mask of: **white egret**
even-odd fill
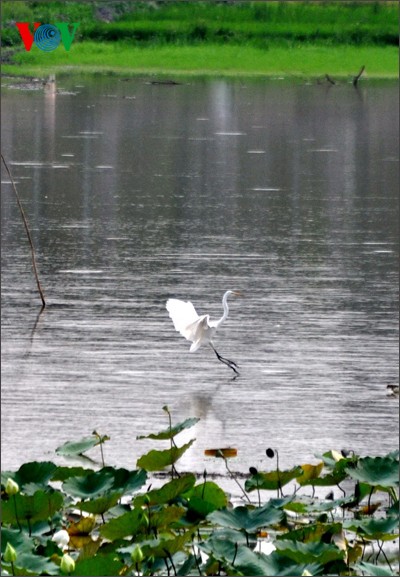
[[[239,291],[227,290],[223,296],[222,303],[224,312],[220,319],[211,322],[209,314],[199,316],[191,302],[172,298],[167,301],[166,306],[175,328],[179,333],[192,343],[190,348],[190,352],[194,352],[199,349],[202,344],[210,344],[216,355],[218,360],[230,367],[236,374],[239,374],[236,363],[225,358],[220,355],[215,348],[212,340],[217,329],[224,322],[228,316],[229,310],[227,300],[230,295],[236,296],[240,296]]]

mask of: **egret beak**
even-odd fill
[[[238,297],[243,296],[243,293],[240,291],[239,291],[236,290],[232,292],[233,296],[237,296]]]

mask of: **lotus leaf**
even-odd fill
[[[181,447],[175,447],[165,450],[153,450],[139,458],[137,462],[137,466],[142,468],[149,472],[161,470],[175,463],[193,443],[195,439],[193,439]]]
[[[59,575],[59,568],[56,564],[42,556],[30,554],[31,553],[23,553],[17,556],[17,560],[14,565],[14,574],[27,576],[32,575]],[[10,568],[9,575],[13,574]]]
[[[291,481],[303,474],[303,470],[299,465],[290,470],[285,470],[281,471],[276,470],[269,472],[258,472],[245,482],[245,490],[249,492],[262,489],[271,490],[276,490],[284,486]]]
[[[306,464],[300,466],[302,470],[302,474],[296,479],[298,483],[302,486],[308,484],[313,484],[314,480],[319,477],[321,473],[324,466],[323,462],[316,465]]]
[[[346,472],[353,478],[373,486],[378,485],[386,488],[393,487],[397,487],[399,484],[399,461],[389,457],[366,457],[364,458],[360,458],[357,462],[356,467],[346,466]]]
[[[81,477],[93,473],[95,470],[81,467],[73,467],[59,466],[55,471],[51,479],[53,481],[59,481],[63,482],[70,477]]]
[[[185,508],[174,505],[170,506],[164,507],[156,511],[152,511],[149,517],[149,530],[154,529],[158,531],[156,532],[163,531],[170,532],[172,524],[177,522],[182,519],[186,512]]]
[[[245,531],[250,533],[254,532],[263,527],[267,527],[281,522],[284,518],[285,514],[282,509],[277,509],[268,503],[262,507],[253,509],[243,506],[239,506],[232,510],[228,510],[214,511],[206,518],[213,523],[223,526]]]
[[[147,482],[147,472],[142,469],[130,471],[123,468],[105,467],[101,470],[106,473],[110,473],[114,477],[114,481],[112,489],[115,491],[119,491],[123,494],[136,492],[139,489]]]
[[[122,495],[122,492],[112,492],[112,493],[93,499],[89,501],[82,501],[77,504],[77,508],[78,508],[82,511],[88,512],[92,514],[98,514],[102,515],[117,504]]]
[[[98,555],[95,557],[83,559],[76,562],[75,569],[71,574],[75,576],[84,577],[88,576],[93,577],[114,577],[121,574],[123,566],[122,562],[113,554],[106,555]]]
[[[140,495],[134,499],[135,506],[142,506],[146,504],[150,506],[158,504],[170,503],[175,499],[192,488],[195,483],[196,479],[193,474],[190,474],[174,479],[164,484],[160,489],[156,489],[149,491],[144,495]]]
[[[298,542],[287,540],[277,540],[275,543],[276,549],[279,554],[287,557],[299,563],[306,563],[317,562],[324,565],[330,562],[344,559],[345,552],[335,546],[313,541],[306,543]]]
[[[46,461],[42,462],[33,461],[23,464],[15,473],[11,472],[2,472],[1,477],[2,482],[5,486],[6,479],[9,477],[16,481],[22,491],[27,484],[35,484],[35,490],[42,488],[48,483],[57,467],[54,463]]]
[[[10,500],[2,502],[2,519],[3,523],[16,523],[17,520],[15,512],[16,507],[19,521],[22,521],[31,523],[42,520],[46,520],[54,515],[63,505],[64,500],[63,495],[57,491],[50,492],[40,490],[29,496],[20,494],[15,495],[15,500]]]
[[[193,535],[193,531],[187,531],[180,535],[172,537],[160,538],[147,542],[142,545],[142,550],[145,556],[151,556],[165,558],[171,557],[183,549],[192,539]]]
[[[338,522],[334,523],[323,523],[317,522],[307,524],[298,529],[293,530],[278,536],[277,537],[278,540],[287,539],[295,541],[307,542],[314,541],[321,541],[323,536],[331,536],[340,533],[342,530],[342,524]]]
[[[61,446],[56,449],[56,453],[60,455],[67,456],[74,456],[81,455],[88,450],[100,444],[100,438],[96,435],[84,437],[77,441],[70,441],[65,443]]]
[[[84,498],[93,498],[105,493],[111,489],[114,483],[114,476],[109,472],[102,470],[83,476],[68,478],[63,484],[63,489],[66,493],[75,497]]]
[[[142,509],[136,508],[114,519],[112,519],[100,527],[100,534],[105,538],[111,541],[123,538],[127,536],[134,536],[148,526],[147,525],[145,513]]]
[[[194,487],[188,496],[188,502],[189,510],[204,518],[213,511],[226,507],[228,503],[226,494],[216,483],[207,481]]]
[[[3,554],[8,543],[10,543],[17,552],[18,554],[32,552],[35,547],[33,540],[24,533],[17,530],[9,529],[2,527],[1,530],[1,551]]]
[[[371,563],[365,562],[363,561],[356,564],[355,567],[361,571],[366,575],[373,577],[393,577],[398,574],[396,574],[384,567],[378,566]]]
[[[375,540],[375,539],[384,540],[389,540],[397,538],[399,534],[398,530],[399,526],[399,520],[398,516],[393,516],[379,519],[371,518],[363,519],[359,520],[355,519],[349,520],[344,522],[344,527],[349,530],[353,531],[360,534],[365,538]]]
[[[186,429],[190,428],[196,424],[200,419],[198,418],[189,418],[184,421],[180,423],[158,433],[153,433],[148,435],[142,436],[137,436],[137,439],[143,439],[164,440],[168,440],[174,438],[177,434]]]

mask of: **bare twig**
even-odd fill
[[[26,217],[18,194],[13,178],[6,162],[3,155],[1,154],[2,159],[5,167],[10,179],[16,198],[28,239],[30,245],[31,251],[33,269],[39,293],[41,298],[42,304],[43,309],[46,305],[46,304],[42,288],[40,283],[37,269],[36,262],[35,252],[32,239]]]
[[[360,70],[358,74],[354,77],[353,78],[353,86],[357,87],[358,81],[363,73],[365,69],[365,66],[363,65]]]
[[[327,74],[325,74],[325,77],[328,82],[333,85],[335,85],[336,84],[334,80]]]

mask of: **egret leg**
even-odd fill
[[[216,355],[219,361],[223,363],[229,367],[238,375],[239,375],[238,369],[238,365],[234,362],[221,356],[217,351],[212,344],[211,342],[210,344]]]

